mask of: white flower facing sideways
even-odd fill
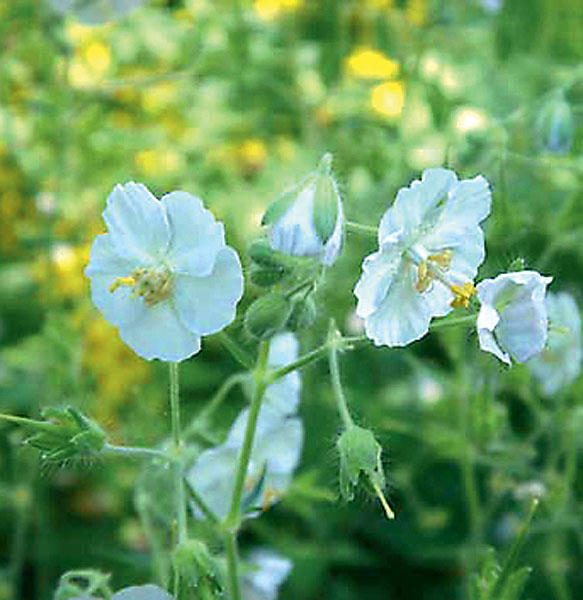
[[[258,549],[253,551],[247,560],[248,568],[241,574],[241,595],[243,600],[276,600],[279,588],[288,576],[293,566],[290,560],[268,549]]]
[[[528,367],[532,375],[539,381],[543,394],[551,396],[568,386],[576,379],[581,371],[581,363],[583,355],[581,326],[582,328],[581,316],[575,299],[568,293],[563,292],[557,294],[549,293],[546,297],[546,305],[549,319],[548,338],[547,344],[541,353],[533,357],[528,363]]]
[[[337,184],[332,175],[331,167],[332,155],[327,152],[322,158],[317,170],[305,177],[302,181],[285,192],[268,208],[262,219],[262,224],[268,227],[268,236],[272,249],[294,256],[318,258],[324,265],[329,266],[335,262],[342,245],[344,219],[340,195]]]
[[[432,318],[446,315],[455,307],[467,306],[475,291],[473,280],[485,256],[483,233],[479,224],[490,213],[491,195],[488,183],[482,175],[469,180],[458,180],[454,172],[443,168],[424,170],[421,181],[415,180],[409,187],[400,189],[393,204],[383,215],[378,232],[379,250],[364,260],[363,271],[354,291],[358,300],[357,315],[365,321],[365,333],[377,345],[404,346],[424,336],[427,332]]]
[[[552,277],[545,277],[534,271],[522,271],[502,274],[493,279],[485,279],[477,285],[477,294],[481,304],[477,325],[480,346],[482,350],[490,352],[506,363],[510,365],[512,360],[519,363],[524,363],[543,350],[547,340],[548,319],[545,303],[545,294],[548,284],[552,281]]]
[[[117,185],[109,196],[103,217],[109,233],[96,236],[85,275],[91,279],[91,299],[107,320],[119,328],[120,337],[139,355],[148,360],[157,359],[176,362],[186,359],[200,350],[200,337],[218,332],[233,320],[237,303],[243,293],[243,276],[237,252],[225,245],[223,226],[215,221],[211,213],[203,207],[201,200],[185,192],[175,191],[157,200],[144,185],[131,182],[124,185]]]
[[[258,418],[252,451],[245,484],[246,493],[257,492],[256,506],[265,510],[278,500],[290,485],[294,471],[299,461],[303,442],[303,425],[295,414],[299,400],[300,388],[299,373],[293,372],[267,387]],[[230,507],[239,455],[243,442],[250,409],[244,408],[233,424],[224,443],[200,453],[187,475],[188,482],[218,518],[226,517]],[[293,334],[285,333],[273,338],[269,356],[269,364],[274,367],[286,364],[297,358],[298,348]],[[200,516],[198,509],[194,506],[195,516]]]

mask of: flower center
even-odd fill
[[[408,252],[409,257],[416,263],[418,270],[415,285],[416,290],[422,294],[430,289],[434,280],[438,280],[451,290],[454,296],[451,305],[454,308],[467,308],[471,300],[476,293],[476,289],[471,281],[467,281],[462,286],[453,282],[451,277],[448,273],[452,260],[452,251],[448,248],[437,254],[428,255],[424,248],[418,245],[414,245]]]
[[[128,277],[118,277],[110,286],[109,290],[112,294],[120,287],[132,287],[132,297],[143,297],[147,307],[152,306],[169,297],[172,290],[172,280],[171,273],[166,269],[158,270],[141,267],[136,269]]]

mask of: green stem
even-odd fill
[[[431,323],[430,327],[430,331],[432,332],[451,327],[455,327],[461,325],[474,325],[477,320],[477,314],[471,314],[466,316],[441,319],[435,322]]]
[[[366,235],[371,235],[376,237],[378,234],[378,227],[364,225],[354,222],[349,221],[345,221],[345,227],[347,231],[349,231]]]
[[[224,346],[241,366],[248,370],[253,369],[253,361],[249,353],[238,345],[224,330],[216,334],[218,338]]]
[[[169,362],[170,384],[170,402],[172,429],[173,448],[176,459],[173,463],[172,469],[173,469],[175,489],[175,503],[178,526],[178,543],[185,542],[188,536],[187,527],[187,512],[184,481],[183,474],[183,451],[180,424],[179,397],[179,376],[178,363]]]
[[[158,450],[139,447],[125,447],[113,445],[106,443],[100,453],[107,455],[113,455],[131,458],[148,458],[152,459],[154,458],[169,461],[170,457],[163,452]]]
[[[225,546],[227,551],[230,593],[232,600],[242,600],[239,586],[239,579],[237,545],[237,533],[241,524],[241,504],[245,480],[250,460],[257,423],[264,393],[268,384],[267,369],[269,350],[269,342],[261,342],[258,353],[257,364],[253,373],[255,387],[251,402],[243,443],[240,453],[229,513],[224,523],[225,535]]]
[[[239,565],[237,541],[237,535],[235,531],[226,532],[224,536],[225,547],[227,555],[228,576],[230,595],[232,600],[241,600],[241,594],[239,582]]]
[[[219,520],[215,514],[211,511],[209,507],[199,494],[190,486],[188,488],[188,493],[191,497],[193,501],[198,507],[207,520],[214,525],[219,525]]]
[[[255,431],[264,393],[268,383],[266,376],[269,347],[269,342],[261,342],[259,349],[257,364],[253,374],[254,378],[255,387],[250,407],[243,443],[240,454],[229,515],[227,516],[226,523],[228,529],[233,529],[237,530],[240,524],[241,502],[244,488],[244,484],[250,459]]]
[[[342,339],[333,321],[331,319],[328,337],[327,345],[329,349],[329,363],[332,383],[332,387],[338,410],[344,426],[347,429],[355,425],[349,411],[341,382],[338,361],[338,349],[337,345]]]

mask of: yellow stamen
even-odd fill
[[[281,497],[282,493],[277,491],[270,487],[265,490],[264,497],[262,503],[261,509],[264,513],[268,509]]]
[[[428,260],[432,261],[441,267],[446,270],[451,266],[452,258],[452,251],[446,248],[442,253],[428,256]]]
[[[115,279],[109,287],[109,291],[112,293],[120,287],[134,287],[137,282],[135,278],[131,276],[125,277],[119,277]]]
[[[395,518],[395,514],[391,508],[384,495],[378,484],[374,482],[371,482],[376,493],[385,511],[386,515],[389,520],[393,520]]]
[[[468,281],[462,286],[456,285],[454,284],[450,286],[451,291],[453,292],[455,297],[451,304],[452,308],[468,308],[470,301],[474,297],[476,293],[476,289],[472,282]]]
[[[428,289],[431,284],[432,280],[432,276],[429,270],[428,265],[426,261],[421,261],[418,266],[418,275],[417,280],[415,286],[418,292],[422,293]]]

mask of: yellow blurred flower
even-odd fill
[[[74,246],[63,243],[54,246],[49,255],[50,265],[44,257],[39,258],[35,268],[36,277],[41,286],[50,287],[51,295],[55,295],[62,299],[71,299],[80,298],[86,295],[88,288],[87,281],[83,273],[89,258],[89,245]]]
[[[405,12],[407,20],[417,26],[421,26],[427,23],[428,19],[428,0],[407,0],[406,10]]]
[[[399,71],[399,63],[387,57],[379,51],[369,48],[361,48],[354,51],[346,60],[346,70],[349,75],[361,79],[386,79],[394,77]]]
[[[380,84],[374,87],[371,92],[371,105],[374,112],[384,117],[391,119],[396,119],[400,117],[405,103],[405,92],[403,83],[400,81],[389,81]]]
[[[173,149],[165,147],[160,147],[140,151],[135,155],[134,160],[136,166],[144,175],[159,176],[174,174],[185,167],[184,158],[180,153]]]
[[[102,83],[111,66],[112,62],[111,48],[108,44],[100,40],[93,39],[85,43],[82,43],[78,48],[69,66],[69,81],[72,86],[81,89],[90,89],[97,86]]]
[[[253,7],[258,17],[264,21],[271,21],[276,19],[283,14],[287,12],[292,12],[300,8],[303,4],[303,0],[254,0]]]
[[[244,173],[251,174],[261,170],[264,166],[267,156],[267,149],[265,143],[261,140],[257,138],[249,138],[241,143],[236,150],[238,161]]]
[[[178,87],[176,81],[162,81],[146,87],[142,95],[142,106],[147,113],[156,114],[162,113],[175,103],[178,96]]]
[[[365,4],[366,8],[373,10],[379,10],[392,8],[394,4],[394,0],[365,0]]]

